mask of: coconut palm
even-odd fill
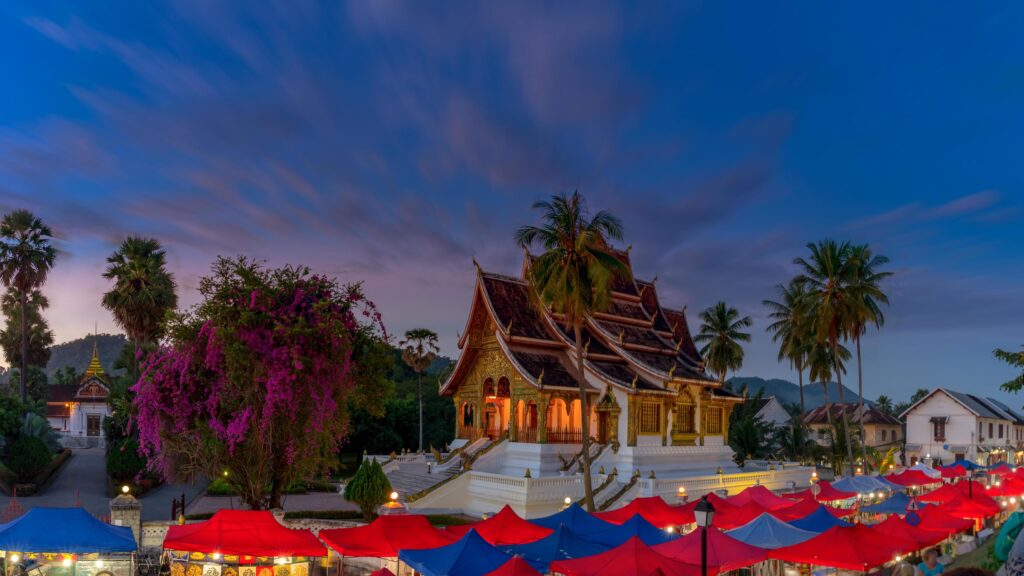
[[[801,415],[806,412],[803,386],[803,373],[806,363],[809,333],[807,320],[802,313],[803,309],[803,301],[807,294],[801,283],[792,282],[787,285],[778,284],[776,288],[779,294],[779,301],[764,300],[763,304],[768,308],[771,322],[766,330],[771,335],[772,341],[779,344],[778,361],[788,360],[791,366],[798,371]]]
[[[1024,346],[1020,352],[1010,352],[1005,350],[999,349],[994,350],[995,357],[1005,362],[1011,366],[1022,370],[1021,374],[1000,386],[1004,390],[1014,392],[1020,391],[1024,386]]]
[[[740,342],[750,342],[752,336],[742,330],[751,326],[753,322],[749,316],[740,317],[738,309],[728,306],[723,300],[700,313],[701,324],[700,331],[693,340],[704,344],[700,352],[710,370],[718,376],[719,383],[724,385],[726,374],[731,370],[738,370],[742,365],[744,353]]]
[[[177,307],[176,284],[173,276],[166,268],[166,252],[156,239],[128,236],[115,252],[107,258],[108,266],[102,277],[114,281],[114,286],[102,296],[102,306],[111,312],[116,322],[132,341],[135,349],[135,378],[139,376],[138,357],[140,347],[155,343],[162,335],[167,314]]]
[[[863,434],[864,403],[863,398],[863,380],[861,354],[861,338],[869,325],[873,324],[877,328],[882,328],[885,318],[880,305],[888,305],[889,299],[881,287],[882,281],[891,276],[891,272],[880,271],[879,269],[890,261],[887,257],[874,254],[867,244],[851,246],[848,256],[853,276],[851,290],[854,297],[854,304],[851,309],[851,330],[850,335],[854,342],[856,351],[858,378],[858,394],[859,416],[858,426]],[[860,443],[865,461],[867,460],[866,443]]]
[[[423,328],[417,328],[406,331],[404,340],[400,342],[403,360],[417,375],[418,395],[419,431],[419,452],[423,452],[423,409],[422,376],[437,357],[440,350],[438,343],[438,335],[429,329]]]
[[[811,339],[807,352],[807,365],[810,382],[819,382],[823,389],[823,401],[830,427],[832,426],[832,413],[828,390],[828,384],[831,380],[838,364],[833,359],[833,351],[826,343]],[[845,363],[851,356],[849,350],[841,344],[838,348],[839,356],[838,369],[845,373]]]
[[[806,245],[811,253],[809,258],[797,257],[794,262],[801,270],[795,281],[804,284],[807,291],[805,302],[805,312],[810,320],[817,340],[828,344],[832,351],[832,361],[838,363],[840,359],[838,351],[840,341],[852,333],[856,309],[863,304],[858,301],[858,293],[853,286],[856,279],[856,274],[849,255],[851,250],[849,242],[840,243],[830,239]],[[836,364],[835,372],[841,403],[845,403],[841,371]],[[847,413],[844,409],[841,432],[848,435],[850,431]],[[844,443],[849,452],[848,460],[853,462],[852,445],[848,438]]]
[[[581,410],[582,458],[586,508],[592,512],[594,508],[590,463],[589,411],[584,366],[584,348],[582,329],[587,317],[607,309],[611,303],[611,286],[615,276],[630,278],[630,269],[615,255],[609,241],[622,239],[622,224],[618,218],[604,210],[590,216],[584,200],[577,191],[569,195],[555,195],[548,201],[536,202],[533,207],[541,212],[541,226],[521,226],[515,237],[518,244],[527,250],[537,243],[545,250],[529,266],[528,276],[539,302],[561,316],[567,328],[574,333],[576,368]]]
[[[878,409],[887,414],[895,416],[894,411],[894,404],[892,399],[886,395],[881,395],[876,399],[875,403]]]
[[[0,222],[0,282],[9,288],[15,288],[20,292],[21,322],[21,374],[28,374],[28,298],[32,291],[43,285],[56,260],[56,249],[51,245],[52,231],[40,219],[27,210],[16,210],[6,214]],[[26,387],[22,378],[20,393],[23,405],[27,403]]]

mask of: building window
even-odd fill
[[[1002,439],[1003,437],[1003,424],[999,424],[998,427],[998,438]]]
[[[706,416],[706,434],[723,434],[723,412],[722,408],[709,408],[705,410]]]
[[[690,404],[681,404],[675,406],[674,419],[674,424],[675,432],[680,433],[692,433],[696,432],[695,427],[695,407]]]
[[[988,436],[990,439],[994,437],[993,431],[994,427],[993,423],[989,422],[988,425]]]
[[[660,403],[652,402],[643,402],[640,404],[639,423],[638,430],[640,434],[660,434],[661,430],[661,407]]]
[[[938,441],[945,441],[945,420],[934,420],[933,423],[933,440]]]
[[[884,442],[887,440],[887,433],[888,431],[883,429],[881,432],[881,441]]]

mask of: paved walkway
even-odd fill
[[[101,448],[72,449],[72,454],[43,493],[35,496],[19,496],[16,501],[25,511],[34,507],[72,507],[78,503],[91,513],[99,517],[106,517],[110,515],[109,505],[110,497],[108,491],[105,467],[105,451]],[[179,498],[184,492],[188,503],[205,491],[206,481],[195,485],[185,484],[164,485],[150,492],[142,498],[143,520],[170,520],[171,499]],[[0,493],[0,510],[6,509],[12,499]]]

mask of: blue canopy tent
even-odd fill
[[[589,534],[614,528],[615,524],[600,519],[587,512],[579,505],[574,503],[566,509],[554,514],[529,521],[532,523],[556,531],[562,524],[573,533],[578,536],[584,536]]]
[[[605,552],[611,548],[588,541],[575,534],[565,524],[560,524],[552,534],[540,540],[526,544],[502,547],[509,554],[522,557],[533,567],[543,573],[547,573],[549,564],[556,560],[580,558]]]
[[[610,548],[615,548],[626,542],[630,537],[637,536],[646,545],[651,546],[672,540],[679,536],[656,527],[639,515],[635,515],[624,523],[608,529],[588,534],[587,539],[591,542]]]
[[[110,525],[100,521],[82,508],[54,508],[36,507],[14,520],[0,526],[0,549],[14,552],[82,554],[101,553],[135,553],[137,546],[131,528]]]
[[[880,514],[896,514],[903,515],[907,514],[907,507],[911,501],[911,497],[903,493],[894,493],[891,497],[880,503],[862,507],[861,512]],[[922,508],[928,504],[922,502],[918,502],[918,506]]]
[[[730,536],[747,544],[765,549],[776,549],[801,543],[819,535],[818,533],[797,528],[776,518],[768,513],[764,513],[753,520],[742,526],[725,532]]]
[[[963,459],[958,459],[948,466],[950,467],[953,466],[958,465],[968,471],[973,470],[985,470],[989,468],[986,466],[977,464],[969,460]]]
[[[399,550],[399,559],[424,576],[475,576],[494,571],[513,557],[488,543],[471,528],[460,540],[449,545],[431,549],[411,550]]]
[[[802,518],[788,522],[792,526],[804,530],[817,533],[823,532],[835,526],[842,526],[847,527],[853,525],[841,519],[832,514],[824,505],[820,505],[815,511]]]
[[[873,476],[856,476],[852,477],[846,477],[836,480],[831,483],[832,487],[841,490],[849,492],[856,492],[860,494],[875,492],[882,490],[902,490],[906,487],[895,485],[881,478]]]

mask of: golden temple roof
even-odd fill
[[[98,337],[94,341],[94,348],[92,358],[83,378],[83,382],[88,380],[93,377],[96,377],[102,380],[106,380],[106,376],[98,355]]]

